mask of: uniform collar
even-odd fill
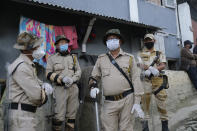
[[[120,50],[119,55],[125,55],[125,53],[120,47]]]
[[[34,62],[29,59],[31,58],[28,58],[25,54],[21,54],[20,57],[21,58],[25,61],[23,62],[27,62],[26,63],[33,66],[34,68],[35,64],[33,63]]]
[[[116,58],[120,56],[126,55],[125,54],[125,53],[120,47],[120,50]],[[109,50],[109,54],[112,55],[110,51]]]
[[[150,52],[145,46],[143,50],[145,52]],[[156,52],[155,48],[152,49],[154,50],[150,53]]]
[[[64,53],[57,52],[56,54],[59,56],[66,56],[70,54],[67,52],[63,54]]]

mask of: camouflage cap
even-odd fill
[[[144,39],[149,38],[152,40],[155,40],[155,38],[153,34],[146,34],[144,37]]]
[[[120,30],[118,29],[112,29],[108,30],[103,38],[103,41],[105,45],[108,37],[108,36],[112,35],[116,35],[122,42],[123,44],[124,42],[124,40],[120,33]]]
[[[63,35],[58,35],[57,37],[56,35],[56,40],[55,45],[61,40],[65,40],[69,42],[71,41]]]
[[[14,46],[15,49],[24,50],[30,50],[39,46],[43,43],[43,38],[41,37],[39,37],[32,33],[28,32],[23,32],[19,34],[17,38],[17,42]]]

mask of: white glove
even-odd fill
[[[65,83],[65,86],[70,87],[73,83],[73,82],[72,78],[65,76],[67,77],[64,77],[62,81]]]
[[[53,93],[53,89],[51,85],[47,83],[43,83],[42,87],[45,91],[47,95],[49,95]]]
[[[144,117],[144,112],[142,110],[140,105],[138,104],[134,104],[132,110],[131,111],[132,115],[136,110],[136,112],[138,116],[139,117],[143,119]]]
[[[147,78],[148,77],[151,75],[151,71],[149,69],[145,71],[144,74]]]
[[[150,66],[149,69],[154,76],[159,76],[159,72],[158,69],[157,69],[154,67]]]
[[[96,97],[99,93],[99,89],[97,88],[93,88],[92,90],[91,88],[90,94],[91,98],[96,98]]]

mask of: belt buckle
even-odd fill
[[[120,99],[123,99],[123,94],[121,92],[120,97]]]
[[[123,98],[123,95],[122,94],[114,96],[114,100],[117,101]]]
[[[116,101],[119,100],[119,96],[117,95],[115,96],[114,97],[115,102]]]

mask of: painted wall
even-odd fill
[[[196,21],[192,19],[192,25],[193,33],[194,43],[197,44],[197,21]]]
[[[176,21],[175,10],[173,9],[167,8],[153,4],[144,0],[138,0],[139,16],[139,22],[143,22],[142,23],[151,25],[159,27],[163,29],[163,31],[170,33],[176,34],[177,30],[176,25]]]
[[[46,4],[61,6],[60,7],[72,9],[80,11],[84,11],[90,13],[92,13],[100,15],[114,17],[120,19],[128,20],[130,19],[129,14],[129,1],[127,0],[123,1],[123,0],[87,0],[83,0],[83,2],[81,2],[81,0],[45,0],[34,0],[32,1]]]

